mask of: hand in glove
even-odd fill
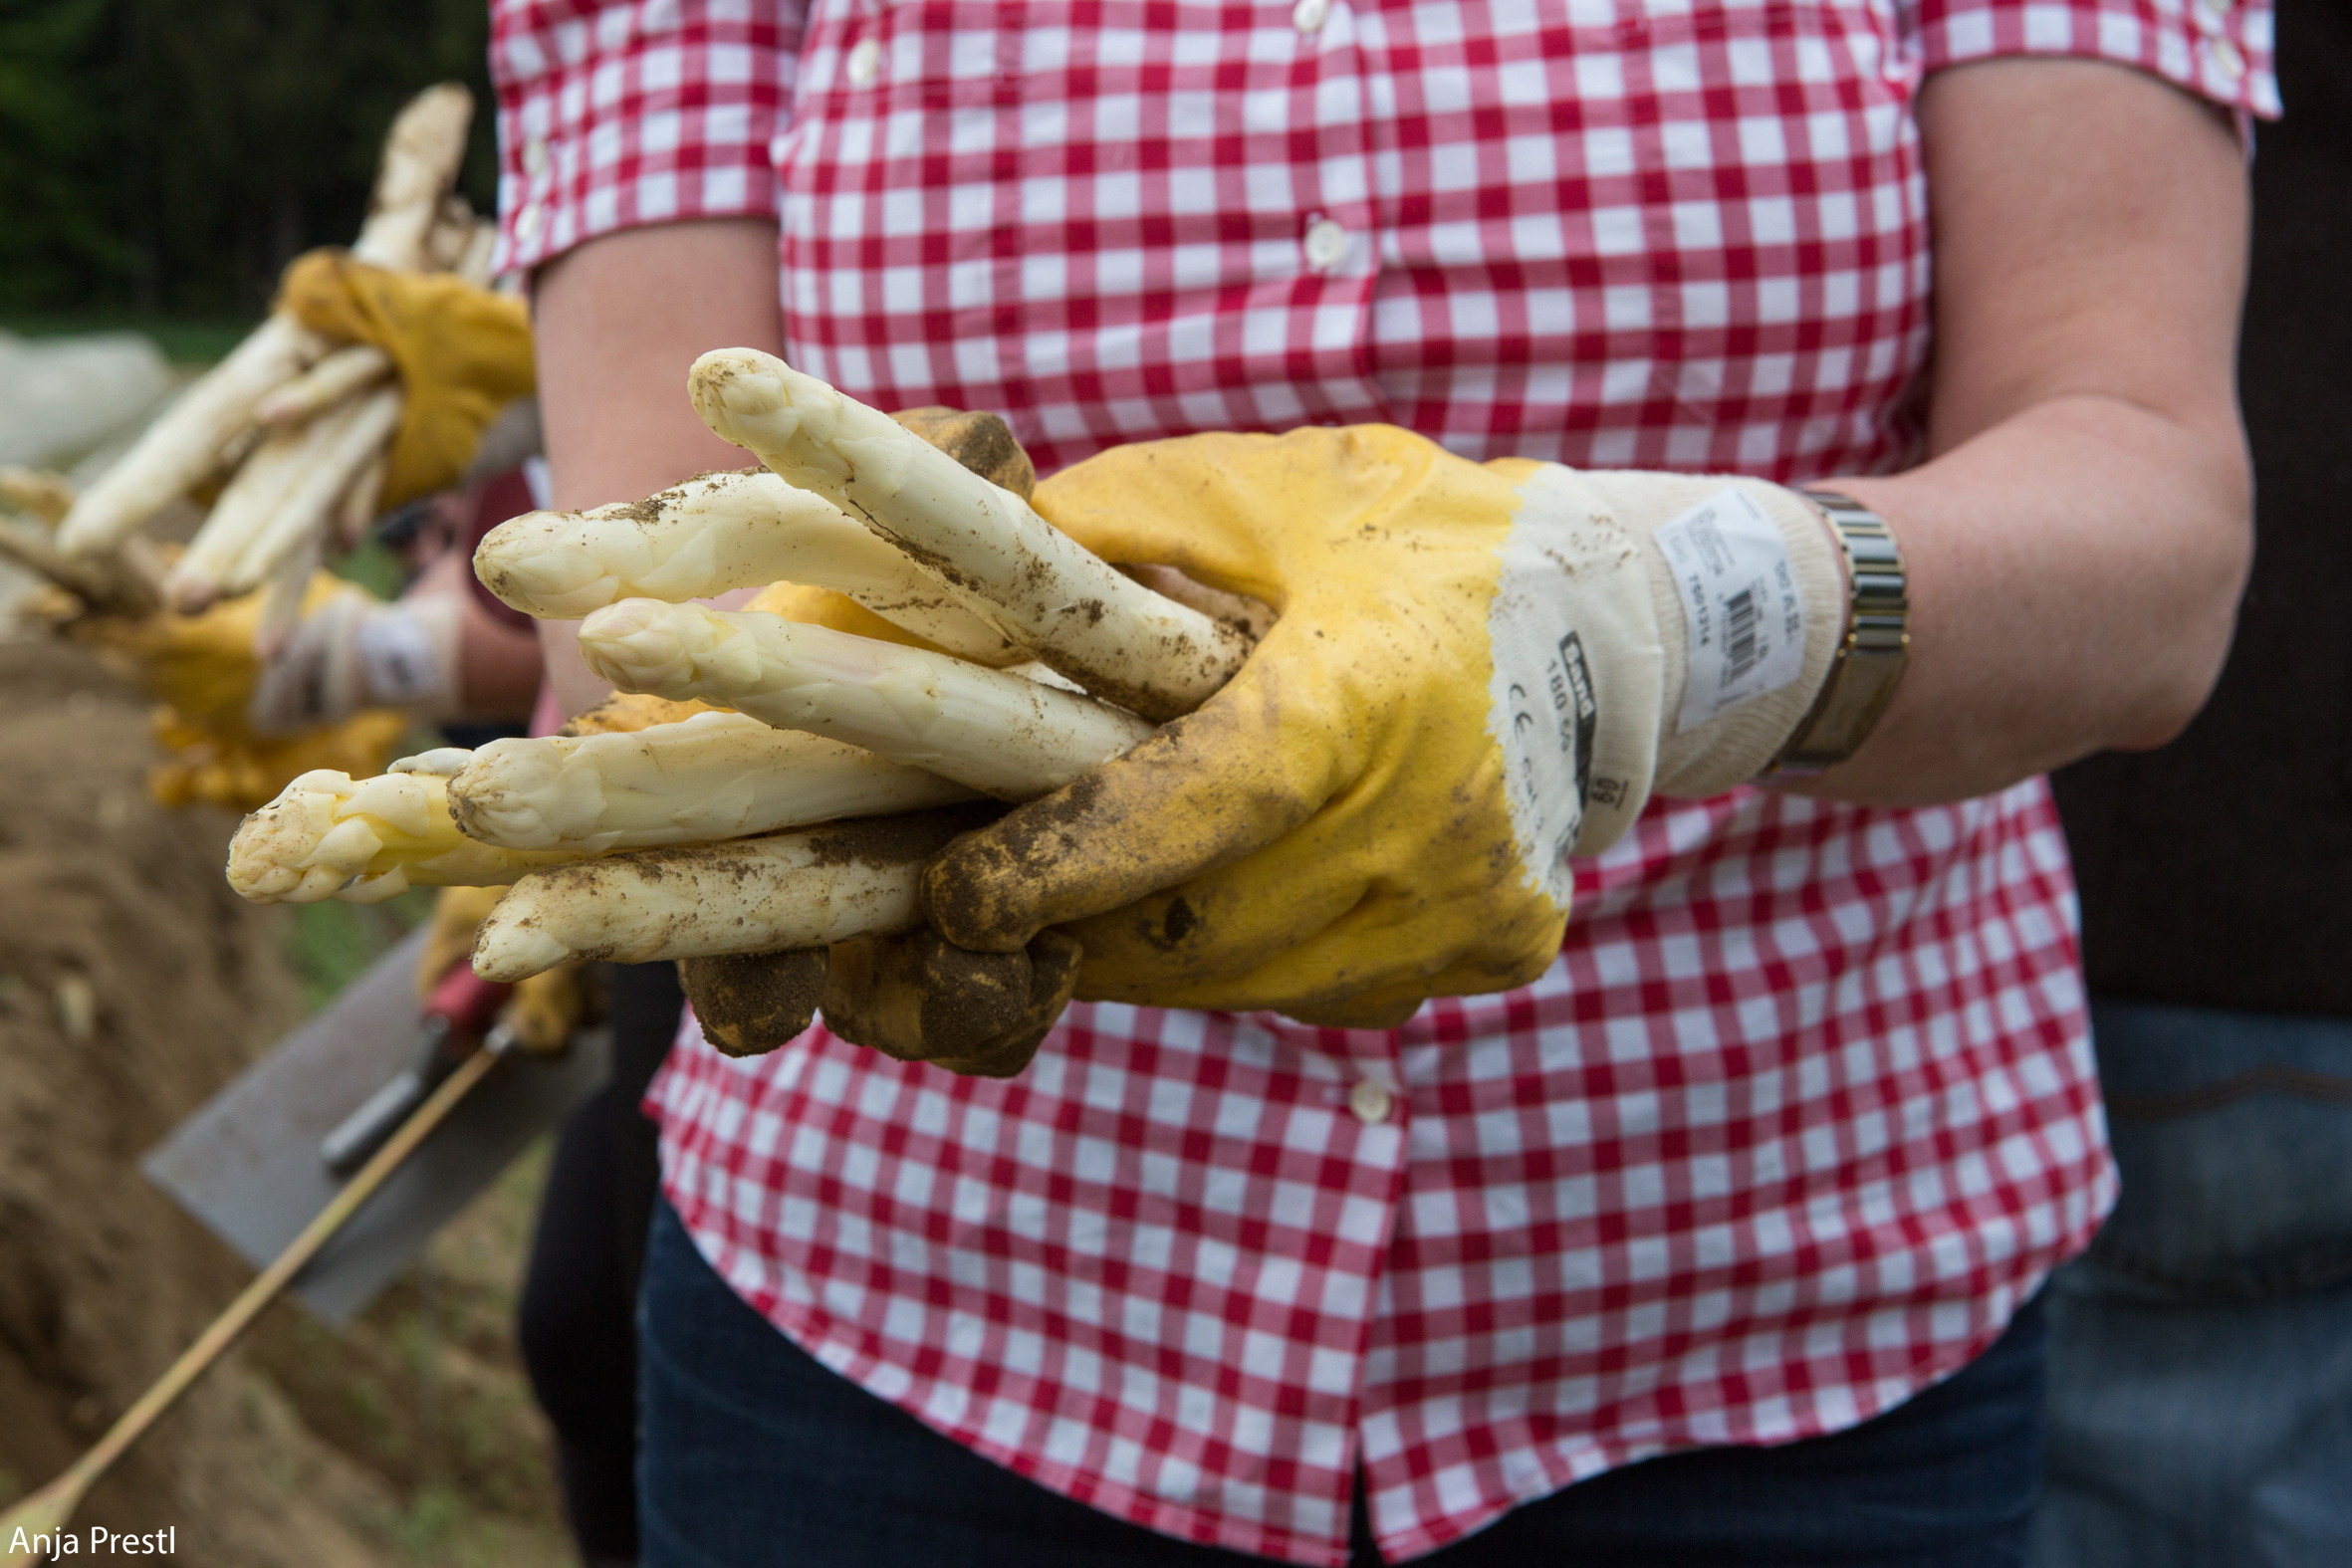
[[[829,1028],[841,1037],[903,1060],[925,1061],[965,1075],[1009,1077],[1023,1070],[1071,998],[1081,955],[1077,943],[1049,930],[1011,954],[979,953],[953,947],[929,931],[840,943],[826,949],[681,960],[679,976],[707,1040],[726,1055],[764,1054],[801,1034],[821,1006]]]
[[[339,723],[353,713],[368,708],[403,709],[411,719],[429,723],[460,711],[460,629],[464,603],[455,595],[420,595],[385,604],[348,583],[347,589],[308,606],[281,649],[258,671],[243,717],[259,736],[285,736]]]
[[[901,1059],[927,1061],[960,1073],[1003,1077],[1019,1073],[1070,999],[1080,957],[1076,944],[1049,931],[1007,953],[976,953],[957,949],[926,930],[897,937],[868,939],[819,949],[680,960],[680,978],[706,1038],[724,1054],[753,1055],[777,1048],[806,1030],[820,1006],[834,1033]],[[938,407],[900,411],[895,419],[983,477],[1027,499],[1036,485],[1033,467],[1001,417]],[[930,646],[835,591],[778,581],[754,598],[748,607],[900,645]]]
[[[153,734],[168,759],[149,774],[150,793],[170,807],[199,801],[247,811],[266,803],[296,776],[320,767],[363,776],[380,772],[409,723],[401,714],[383,710],[362,686],[340,688],[350,700],[311,707],[307,720],[297,723],[289,711],[257,712],[263,688],[286,693],[297,686],[275,666],[267,672],[252,651],[264,596],[258,592],[223,601],[194,616],[159,610],[143,616],[86,615],[65,623],[66,634],[93,646],[159,704],[152,715]],[[356,586],[320,572],[307,588],[301,611],[308,623],[347,625],[388,610]]]
[[[925,871],[925,907],[937,932],[962,949],[1012,953],[1051,927],[1083,945],[1076,996],[1160,1006],[1276,1009],[1312,1023],[1388,1027],[1430,997],[1500,991],[1534,980],[1557,955],[1570,900],[1569,852],[1596,853],[1626,830],[1652,791],[1704,798],[1752,778],[1775,756],[1812,705],[1842,632],[1844,596],[1836,549],[1816,508],[1793,492],[1761,481],[1570,470],[1521,459],[1474,465],[1405,430],[1374,426],[1264,436],[1209,435],[1113,449],[1043,483],[1037,510],[1112,563],[1168,565],[1209,586],[1262,600],[1280,613],[1240,673],[1206,705],[1081,781],[955,842]]]
[[[500,1019],[514,1028],[519,1045],[535,1054],[554,1054],[566,1048],[584,1012],[578,965],[562,965],[519,982],[500,1011]],[[507,888],[442,888],[436,897],[414,979],[419,1006],[427,1003],[450,969],[469,960],[480,925]]]
[[[534,390],[535,372],[528,311],[522,301],[475,287],[452,275],[395,272],[366,265],[340,251],[322,249],[296,260],[283,279],[280,304],[311,330],[340,343],[366,342],[380,347],[393,359],[403,386],[405,404],[389,455],[380,505],[386,509],[456,483],[472,460],[482,433],[507,403]]]
[[[69,633],[114,654],[152,697],[169,707],[180,723],[226,738],[283,738],[338,725],[367,709],[402,709],[410,718],[428,722],[456,711],[459,697],[459,628],[464,606],[455,596],[417,597],[385,604],[354,584],[320,571],[305,591],[298,622],[277,654],[264,664],[253,651],[265,593],[245,594],[190,616],[162,610],[138,619],[95,615],[69,625]]]

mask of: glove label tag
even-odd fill
[[[1658,528],[1653,535],[1676,581],[1685,613],[1688,679],[1677,721],[1677,732],[1688,732],[1737,707],[1789,685],[1801,676],[1805,644],[1805,606],[1781,532],[1758,502],[1737,487],[1727,487]]]
[[[1504,567],[1489,623],[1492,658],[1489,729],[1503,752],[1505,795],[1529,877],[1560,908],[1568,908],[1574,880],[1566,859],[1582,827],[1600,709],[1597,692],[1581,634],[1567,621],[1568,579],[1557,560],[1543,551],[1534,531],[1516,530],[1502,551]]]

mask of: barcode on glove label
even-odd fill
[[[1729,486],[1657,529],[1654,536],[1676,580],[1685,613],[1688,678],[1676,725],[1685,732],[1745,703],[1788,685],[1801,675],[1805,640],[1804,609],[1785,544],[1776,525],[1752,496]]]

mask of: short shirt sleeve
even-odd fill
[[[1917,33],[1927,71],[2000,56],[2043,55],[2100,59],[2143,69],[2218,105],[2261,117],[2277,117],[2281,108],[2274,68],[2272,0],[1915,0]]]
[[[775,215],[780,201],[771,148],[788,123],[806,0],[493,0],[490,69],[499,98],[500,231],[493,266],[501,272],[529,269],[592,238],[633,227],[697,218]]]

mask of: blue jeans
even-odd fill
[[[2043,1504],[2033,1528],[2033,1568],[2337,1568],[2352,1563],[2352,1022],[2102,1002],[2093,1008],[2096,1048],[2123,1185],[2119,1207],[2088,1254],[2057,1272],[2050,1286],[2050,1448]]]
[[[741,1301],[704,1261],[666,1204],[649,1236],[640,1313],[640,1544],[644,1568],[1216,1568],[1261,1560],[1163,1537],[1058,1495],[984,1459],[827,1370]],[[1571,1563],[1577,1568],[1786,1565],[1791,1568],[1993,1568],[2020,1564],[2041,1461],[2043,1323],[2037,1299],[1983,1358],[1894,1411],[1844,1433],[1773,1448],[1699,1450],[1628,1466],[1519,1508],[1480,1533],[1419,1560],[1436,1568]],[[1358,1494],[1353,1562],[1377,1564]]]

